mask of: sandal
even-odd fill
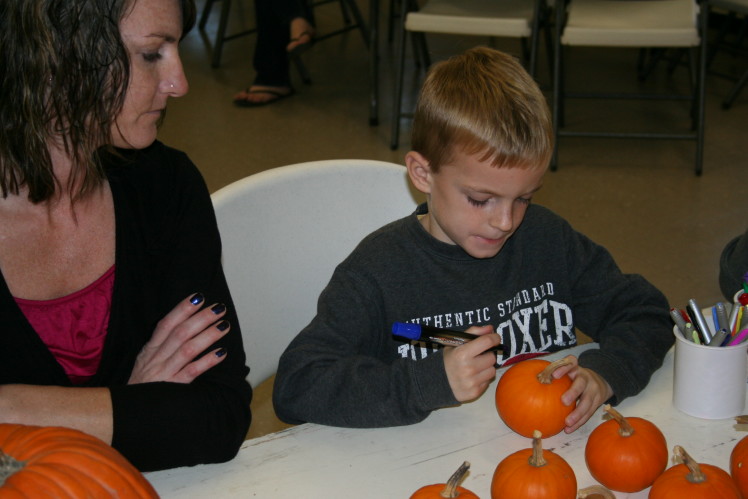
[[[261,107],[295,95],[295,91],[292,87],[286,92],[281,91],[271,88],[267,88],[252,90],[250,90],[251,87],[246,89],[236,97],[235,97],[233,101],[236,106],[243,107]],[[249,94],[256,94],[254,95],[264,94],[272,96],[268,99],[263,101],[253,101],[246,98]]]

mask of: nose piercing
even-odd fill
[[[173,89],[174,87],[175,89],[175,85],[172,83],[170,83],[169,88]]]

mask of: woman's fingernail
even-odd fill
[[[217,303],[211,307],[211,311],[215,314],[219,314],[225,311],[226,309],[225,305],[221,303]]]
[[[223,357],[227,352],[225,348],[221,348],[215,353],[216,357]]]
[[[190,298],[190,302],[194,305],[198,305],[204,301],[204,296],[200,293],[196,293]]]
[[[217,324],[216,327],[219,331],[224,331],[230,327],[230,324],[228,320],[223,320]]]

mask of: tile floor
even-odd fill
[[[609,249],[624,271],[643,274],[664,292],[673,306],[684,306],[690,297],[706,305],[721,299],[717,279],[719,254],[726,242],[746,229],[748,204],[748,89],[725,111],[719,105],[733,83],[710,75],[707,88],[704,172],[700,178],[693,175],[693,142],[568,138],[561,139],[559,171],[549,173],[536,200],[566,217],[578,229]],[[364,158],[400,162],[408,146],[409,121],[403,120],[400,150],[389,150],[392,47],[386,41],[386,24],[383,23],[380,126],[369,126],[367,51],[357,31],[318,43],[303,57],[314,82],[305,86],[292,71],[297,95],[274,105],[249,110],[232,106],[232,94],[252,81],[251,59],[254,35],[226,42],[220,69],[210,67],[210,49],[218,20],[218,3],[204,33],[195,28],[182,43],[182,54],[191,88],[190,94],[172,102],[159,138],[171,146],[187,151],[203,173],[211,192],[242,177],[270,168],[304,161],[339,158]],[[586,82],[627,91],[679,87],[687,69],[677,68],[671,78],[661,65],[644,84],[637,81],[634,68],[637,53],[631,50],[576,49],[569,54],[569,88]],[[651,128],[659,126],[688,127],[688,113],[683,103],[604,105],[573,100],[567,107],[567,125],[573,127],[596,122],[619,129],[641,125]],[[429,38],[435,61],[486,40],[440,36]],[[275,429],[266,388],[258,389],[252,435]],[[235,0],[230,30],[253,25],[251,1]],[[332,4],[316,9],[319,31],[341,24],[336,5]],[[720,56],[715,62],[723,72],[741,74],[748,65],[746,58]],[[406,107],[413,104],[419,73],[406,74]],[[546,64],[541,60],[539,80],[544,88],[551,88]],[[498,41],[498,48],[515,53],[519,45],[513,40]],[[364,13],[368,13],[368,2],[360,2]]]

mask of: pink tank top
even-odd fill
[[[85,288],[66,296],[50,300],[39,301],[14,298],[29,322],[64,370],[74,385],[83,383],[95,374],[100,362],[109,320],[114,280],[114,266]]]

